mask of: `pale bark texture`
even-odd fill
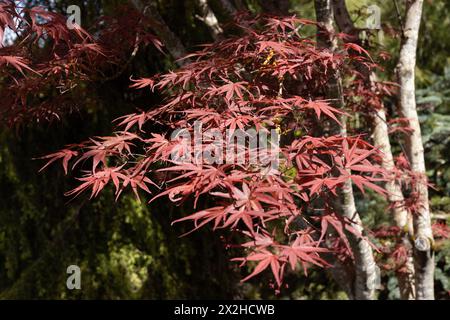
[[[385,188],[388,193],[387,196],[392,209],[391,210],[394,215],[395,222],[402,232],[402,244],[406,247],[408,251],[412,251],[412,244],[410,240],[412,236],[413,228],[409,214],[403,205],[404,197],[400,185],[393,179],[385,183]],[[388,133],[388,127],[386,121],[386,117],[384,109],[377,110],[373,119],[373,137],[374,143],[384,154],[382,161],[382,167],[387,170],[392,170],[395,166],[393,159]],[[409,254],[401,271],[397,273],[397,277],[399,285],[400,297],[405,300],[413,300],[415,297],[415,282],[414,275],[415,273],[413,256]]]
[[[387,196],[396,225],[402,230],[402,243],[407,249],[412,251],[412,245],[410,239],[413,234],[413,228],[410,222],[410,216],[403,205],[404,201],[404,197],[400,185],[396,180],[392,179],[385,184],[385,188],[388,193]],[[374,111],[372,126],[372,136],[375,146],[379,147],[383,153],[382,166],[388,172],[395,168],[391,146],[385,110],[381,108]],[[340,30],[345,33],[351,35],[350,42],[361,42],[359,36],[359,31],[354,25],[346,6],[345,0],[333,0],[333,8],[336,22]],[[397,273],[401,298],[409,300],[414,299],[415,295],[414,280],[414,264],[412,255],[409,255],[401,272]],[[361,74],[365,76],[365,81],[370,85],[377,79],[376,74],[372,72],[363,64],[358,64],[358,68]]]
[[[369,300],[374,299],[376,289],[379,278],[379,269],[375,263],[372,247],[366,239],[349,235],[351,241],[354,258],[354,275],[351,287],[352,292],[348,297],[360,300]],[[315,0],[316,17],[319,27],[318,45],[331,50],[335,50],[336,44],[333,38],[334,31],[333,20],[333,14],[331,0]],[[351,180],[349,179],[344,184],[339,193],[339,198],[336,202],[336,210],[343,216],[352,221],[352,227],[362,235],[364,231],[361,220],[356,208]],[[327,90],[327,98],[332,99],[336,107],[342,109],[345,104],[343,97],[342,80],[340,73],[337,70],[330,79]],[[333,133],[340,133],[343,137],[347,135],[346,124],[346,120],[343,116],[341,119],[343,126],[332,129]]]
[[[219,37],[223,32],[222,28],[220,26],[217,18],[213,11],[211,9],[209,5],[207,0],[197,0],[197,3],[202,13],[202,17],[197,17],[206,24],[205,25],[209,28],[210,33],[214,40],[217,40]]]
[[[416,299],[423,300],[427,300],[434,299],[434,256],[433,247],[434,241],[431,226],[431,216],[429,208],[428,195],[428,190],[426,182],[425,169],[424,151],[419,120],[416,106],[415,93],[415,77],[416,55],[420,24],[422,14],[423,0],[411,0],[407,2],[403,39],[400,52],[399,62],[397,67],[400,86],[399,95],[400,104],[399,107],[399,113],[409,120],[409,125],[413,132],[405,137],[407,156],[410,162],[412,171],[417,175],[422,177],[417,184],[418,201],[420,205],[418,211],[413,215],[414,231],[415,236],[414,247],[414,253],[416,288]]]

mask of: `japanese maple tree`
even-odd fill
[[[87,191],[94,198],[110,183],[118,196],[128,187],[139,197],[140,192],[151,194],[153,198],[168,197],[175,205],[194,199],[191,214],[179,217],[175,222],[193,222],[193,231],[205,226],[242,233],[242,256],[232,259],[255,267],[244,281],[267,269],[271,269],[277,288],[282,285],[285,272],[301,267],[305,273],[310,266],[328,267],[330,254],[339,259],[352,259],[352,248],[346,236],[350,233],[356,237],[365,237],[348,217],[343,217],[335,207],[338,192],[349,179],[363,192],[370,189],[381,194],[386,192],[377,183],[384,180],[385,172],[379,165],[381,153],[367,141],[364,134],[342,136],[331,131],[330,127],[343,125],[342,116],[348,114],[327,100],[324,88],[336,70],[345,76],[355,76],[354,62],[364,63],[370,68],[374,64],[365,50],[354,44],[340,44],[337,50],[321,49],[304,29],[315,27],[315,22],[294,17],[280,18],[264,15],[256,17],[241,13],[235,26],[239,31],[237,35],[209,45],[187,57],[189,61],[180,69],[148,78],[133,80],[132,88],[162,92],[165,98],[162,104],[148,107],[147,111],[123,116],[117,120],[117,131],[111,136],[95,137],[47,156],[49,163],[61,159],[65,172],[78,166],[84,169],[79,185],[66,194],[73,197]],[[211,136],[211,132],[223,137],[241,130],[263,133],[277,143],[266,146],[241,146],[234,150],[238,156],[231,159]],[[268,156],[273,162],[251,162],[255,152],[258,160]],[[185,138],[195,136],[197,129],[205,137],[201,141]],[[206,153],[222,161],[213,161],[200,155]],[[173,132],[181,128],[183,133],[174,137]],[[232,139],[225,139],[225,144],[233,144]]]
[[[392,65],[383,70],[377,59],[392,60],[374,41],[377,29],[359,29],[344,0],[314,0],[315,21],[289,17],[276,17],[268,14],[289,15],[289,1],[251,1],[235,8],[233,1],[220,1],[225,15],[215,15],[219,2],[191,0],[185,18],[175,23],[169,15],[179,9],[158,1],[138,0],[83,11],[83,27],[67,24],[67,16],[52,11],[64,10],[68,2],[23,1],[3,0],[0,4],[0,117],[5,131],[35,122],[46,123],[75,110],[115,112],[130,105],[139,107],[135,113],[115,119],[116,131],[109,136],[95,137],[42,157],[46,161],[41,171],[59,160],[66,175],[71,171],[78,178],[67,196],[96,198],[106,187],[118,198],[127,190],[154,206],[168,198],[165,205],[182,207],[172,222],[182,224],[190,233],[206,227],[227,235],[227,248],[233,247],[233,260],[245,266],[243,280],[247,280],[265,271],[272,273],[275,287],[279,289],[287,279],[287,273],[307,272],[310,267],[325,268],[350,299],[375,299],[378,288],[383,293],[392,289],[379,286],[380,268],[388,278],[395,274],[401,299],[434,299],[434,256],[450,233],[444,221],[437,214],[432,222],[428,201],[428,182],[414,86],[414,68],[422,0],[408,1],[405,5],[404,30],[390,31],[401,39],[398,66],[398,83],[394,82]],[[192,45],[209,38],[216,41],[189,55]],[[182,67],[148,77],[143,70],[168,70],[169,65]],[[238,11],[245,8],[267,14],[256,16]],[[111,104],[109,90],[117,90],[118,100]],[[155,103],[136,105],[145,96]],[[170,54],[174,63],[162,57],[161,52]],[[385,203],[374,192],[386,197]]]

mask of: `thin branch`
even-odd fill
[[[404,33],[405,31],[404,26],[403,19],[401,15],[400,10],[398,5],[397,0],[393,0],[394,4],[396,10],[397,18],[398,19],[402,34],[402,38],[404,37]]]

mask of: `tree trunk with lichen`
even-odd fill
[[[417,182],[416,189],[419,204],[418,209],[413,215],[414,233],[415,237],[414,246],[414,253],[416,289],[416,299],[423,300],[427,300],[434,299],[434,256],[433,247],[434,241],[431,226],[431,216],[429,208],[428,193],[424,155],[424,151],[419,120],[416,106],[415,93],[415,73],[417,45],[422,14],[423,0],[409,0],[407,3],[403,37],[400,52],[399,62],[397,68],[400,87],[399,94],[399,113],[405,118],[409,119],[409,125],[413,132],[405,137],[407,156],[411,166],[411,169],[419,178]]]
[[[372,248],[368,240],[350,235],[352,249],[354,256],[354,265],[353,276],[348,277],[354,282],[350,286],[351,293],[346,290],[350,298],[361,300],[369,300],[374,299],[375,292],[379,276],[379,270],[375,262]],[[331,0],[315,0],[316,19],[319,24],[319,28],[318,45],[329,49],[330,50],[335,50],[336,44],[334,37],[333,14]],[[343,216],[352,221],[352,227],[362,235],[364,231],[361,220],[356,208],[351,180],[349,179],[343,185],[339,193],[339,198],[336,202],[336,210]],[[345,103],[343,98],[342,79],[339,71],[335,71],[330,78],[326,92],[327,98],[332,99],[336,107],[340,109],[344,109]],[[342,115],[341,120],[342,126],[331,128],[332,133],[347,136],[346,121],[346,117]]]
[[[223,31],[219,24],[218,20],[216,16],[210,7],[207,0],[197,0],[197,4],[201,10],[202,16],[197,16],[208,28],[210,32],[210,33],[214,40],[217,40],[219,37],[223,32]]]
[[[411,217],[404,206],[404,197],[399,183],[393,178],[385,184],[389,204],[390,204],[396,226],[400,228],[402,235],[402,244],[406,247],[408,251],[412,251],[412,244],[410,240],[413,234],[413,229],[411,221]],[[374,144],[383,152],[382,167],[389,172],[396,167],[394,163],[385,111],[383,107],[375,110],[371,121]],[[359,31],[354,25],[349,14],[344,0],[333,0],[333,8],[336,23],[341,31],[351,35],[349,41],[356,42],[361,42],[359,36]],[[397,273],[401,298],[408,300],[414,299],[415,295],[414,282],[414,263],[412,254],[409,254],[401,271]],[[376,74],[372,72],[364,65],[359,64],[358,67],[361,74],[365,76],[365,81],[370,85],[377,80]]]

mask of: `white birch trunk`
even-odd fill
[[[410,216],[403,205],[404,197],[400,185],[393,178],[385,184],[388,200],[392,208],[391,210],[394,216],[395,223],[400,229],[403,235],[402,238],[403,245],[410,251],[412,251],[412,245],[410,239],[413,233],[413,227],[410,222],[411,222]],[[386,121],[386,117],[384,109],[380,109],[375,112],[373,120],[373,137],[374,143],[384,154],[382,161],[382,167],[388,171],[392,170],[395,166],[391,149],[388,132],[388,127]],[[407,300],[412,300],[415,298],[414,261],[413,256],[409,254],[405,263],[403,272],[397,273],[401,298]]]
[[[379,268],[376,266],[371,245],[369,244],[367,240],[349,235],[352,245],[352,250],[355,258],[354,265],[354,282],[351,286],[353,293],[349,298],[353,298],[359,300],[369,300],[374,299],[376,289],[379,277]],[[333,17],[331,0],[315,0],[316,18],[319,24],[319,28],[326,33],[318,36],[318,44],[331,50],[335,50],[337,43],[329,36],[334,34]],[[339,193],[339,198],[336,202],[336,210],[343,216],[352,221],[352,227],[362,235],[364,231],[361,220],[356,208],[351,180],[349,179],[344,184]],[[338,70],[331,79],[327,92],[328,97],[336,101],[336,108],[343,108],[345,104],[344,102],[342,88],[342,79]],[[346,124],[346,120],[343,116],[341,120],[343,126],[340,128],[334,128],[335,133],[339,133],[343,136],[347,135]]]
[[[217,40],[219,37],[223,32],[222,28],[220,26],[217,18],[214,13],[209,6],[207,0],[197,0],[197,3],[202,13],[202,17],[198,17],[199,19],[205,23],[209,30],[214,40]]]
[[[384,184],[388,194],[388,200],[392,208],[392,211],[396,225],[401,229],[403,234],[402,239],[403,244],[407,249],[412,251],[412,245],[410,239],[413,234],[413,229],[410,217],[407,211],[403,206],[404,198],[401,188],[398,182],[393,179]],[[372,123],[373,138],[375,146],[379,147],[384,154],[382,161],[382,167],[388,171],[392,170],[395,166],[394,164],[385,111],[384,109],[375,110],[375,112]],[[341,31],[353,36],[350,41],[359,42],[359,31],[354,25],[348,12],[346,5],[345,0],[333,0],[333,8],[335,19]],[[414,264],[412,254],[409,254],[403,272],[399,272],[397,276],[399,284],[400,294],[402,299],[411,300],[415,298],[414,279]],[[367,83],[371,83],[376,80],[376,75],[368,70],[365,66],[360,66],[360,70],[361,74],[365,75]]]
[[[405,137],[407,155],[411,165],[411,169],[416,173],[423,176],[424,180],[418,183],[417,190],[419,196],[420,208],[413,218],[415,237],[414,247],[416,290],[416,299],[434,299],[434,260],[433,245],[434,241],[431,226],[431,218],[428,199],[428,189],[425,180],[426,168],[425,170],[424,152],[419,121],[417,112],[415,96],[415,77],[416,55],[420,24],[422,14],[423,0],[407,0],[406,17],[404,27],[404,36],[401,47],[398,67],[398,73],[400,86],[399,95],[400,102],[399,111],[402,116],[409,119],[409,124],[413,132]]]

